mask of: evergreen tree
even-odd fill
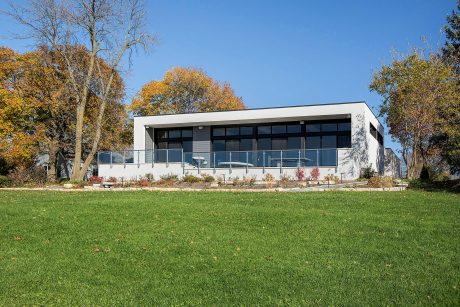
[[[444,28],[446,35],[446,42],[444,48],[442,49],[443,55],[443,60],[448,63],[454,66],[457,74],[460,74],[460,0],[458,0],[457,5],[457,11],[453,10],[451,15],[446,18],[448,23]]]

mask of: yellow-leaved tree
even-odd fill
[[[213,79],[200,69],[192,68],[175,67],[167,71],[163,79],[159,81],[152,81],[143,86],[141,90],[132,101],[130,109],[135,115],[150,115],[215,111],[244,109],[246,108],[241,97],[237,97],[231,87],[228,83],[221,83]]]
[[[25,169],[34,166],[39,158],[48,156],[48,181],[56,181],[59,157],[70,160],[74,155],[76,112],[77,104],[74,97],[67,66],[59,53],[54,52],[43,46],[34,51],[21,54],[13,51],[12,49],[0,46],[0,163],[0,173],[6,173],[16,168]],[[113,73],[111,67],[102,59],[97,58],[98,76],[92,79],[85,110],[83,123],[85,138],[82,143],[82,151],[86,156],[94,155],[96,150],[125,148],[131,140],[126,137],[130,133],[131,125],[123,102],[124,94],[124,81],[118,73]],[[79,60],[72,63],[73,72],[82,72],[87,64],[90,54],[84,47],[74,46],[72,50]],[[98,110],[103,102],[99,94],[104,82],[110,78],[112,79],[111,90],[104,103],[108,106],[101,121]],[[98,135],[97,125],[101,127]]]
[[[21,55],[15,53],[12,49],[0,47],[0,156],[7,164],[12,166],[29,164],[38,152],[38,143],[44,139],[45,133],[45,126],[40,120],[44,106],[42,100],[38,99],[34,92],[34,88],[25,80],[37,79],[37,76],[32,68],[37,60],[36,54],[32,53]]]

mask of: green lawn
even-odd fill
[[[418,192],[389,192],[243,193],[221,192],[34,192],[0,191],[0,305],[221,305],[284,305],[288,304],[329,305],[422,305],[431,304],[460,305],[460,199],[459,194]]]

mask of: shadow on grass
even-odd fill
[[[427,181],[416,179],[409,182],[408,188],[412,190],[421,190],[435,192],[447,192],[460,193],[460,179],[455,180],[441,181]]]

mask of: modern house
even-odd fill
[[[172,173],[181,176],[188,173],[195,175],[202,173],[229,178],[255,177],[259,180],[269,172],[277,178],[283,175],[294,177],[297,168],[303,168],[308,177],[311,169],[319,167],[321,177],[332,174],[345,179],[358,179],[363,168],[371,167],[382,175],[384,171],[384,160],[383,127],[365,102],[344,103],[251,109],[242,110],[134,117],[134,150],[115,152],[99,152],[97,157],[99,176],[122,178],[126,180],[142,177],[151,173],[157,180],[161,176]]]

